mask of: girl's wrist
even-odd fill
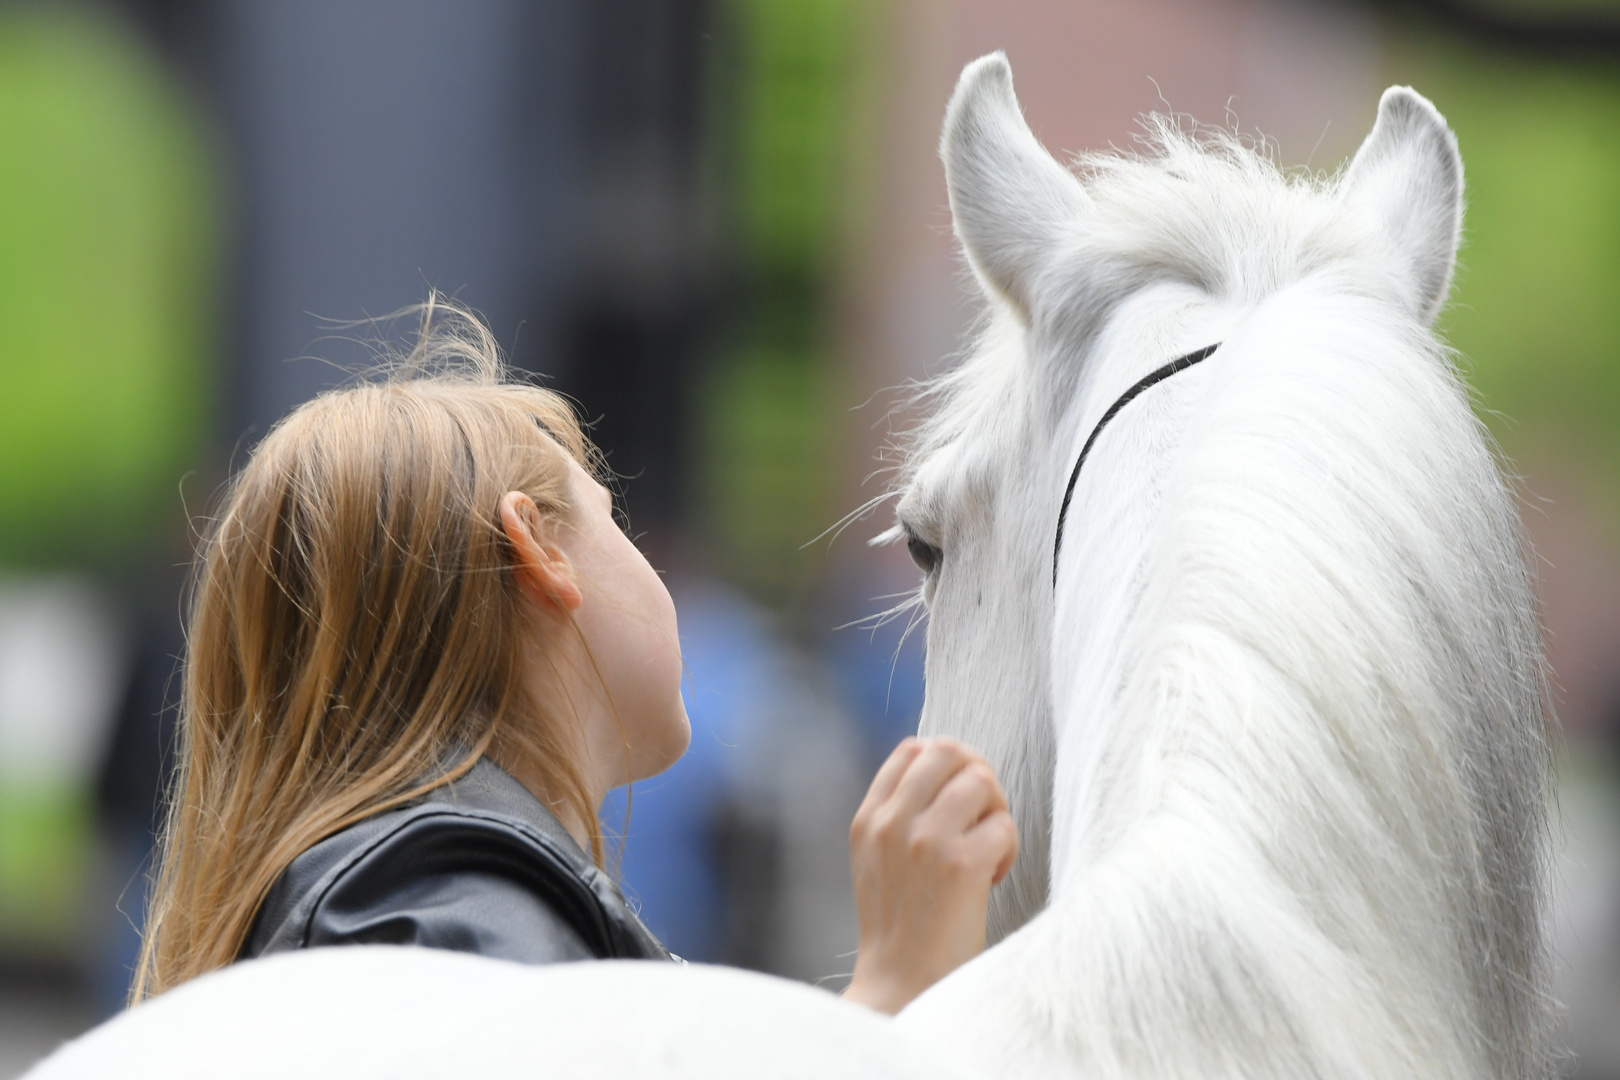
[[[917,996],[918,991],[909,991],[896,979],[872,972],[870,964],[863,964],[858,961],[850,983],[842,994],[844,998],[885,1014],[894,1016]]]

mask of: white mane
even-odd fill
[[[1029,746],[1057,745],[1049,787],[1021,783],[1016,809],[1026,841],[1051,829],[1050,860],[1013,885],[997,914],[1023,929],[925,996],[903,1019],[942,1040],[974,1031],[986,1067],[1012,1051],[1026,1068],[1114,1076],[1303,1074],[1546,1077],[1552,1069],[1544,928],[1546,715],[1539,631],[1516,507],[1432,320],[1448,289],[1460,207],[1460,164],[1439,114],[1409,90],[1386,94],[1379,125],[1352,167],[1333,177],[1290,176],[1228,134],[1191,136],[1155,117],[1145,154],[1084,157],[1076,179],[1040,152],[1018,115],[1004,61],[989,57],[964,72],[943,141],[959,237],[993,307],[979,350],[935,387],[935,414],[916,432],[899,512],[904,526],[943,550],[942,570],[924,586],[931,605],[928,731],[949,731],[979,746],[1017,780]],[[1220,341],[1213,358],[1151,390],[1113,420],[1075,488],[1054,599],[1050,563],[1058,500],[1081,442],[1120,392],[1169,358]],[[1036,688],[1021,699],[1002,682],[981,691],[986,652],[1019,622],[1048,628],[1048,667],[1003,660]],[[1050,880],[1048,907],[1029,901]]]

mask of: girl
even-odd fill
[[[689,742],[675,610],[662,581],[614,521],[601,460],[562,397],[505,379],[494,339],[471,313],[429,298],[415,347],[388,378],[327,393],[294,411],[266,437],[230,485],[202,550],[185,669],[178,768],[133,1001],[239,959],[302,947],[354,943],[419,944],[535,963],[606,957],[668,959],[670,955],[629,909],[605,873],[599,808],[609,788],[653,776],[678,760]],[[880,769],[850,831],[861,946],[847,997],[891,1013],[983,947],[988,890],[1010,870],[1018,842],[1006,801],[987,763],[952,741],[906,741]]]

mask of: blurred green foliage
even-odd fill
[[[178,483],[202,454],[213,387],[211,353],[219,258],[219,202],[211,163],[196,118],[143,44],[121,23],[92,7],[0,5],[0,322],[0,566],[8,571],[126,565],[181,513]],[[90,870],[93,827],[86,777],[37,778],[13,760],[0,787],[0,947],[8,954],[69,955],[81,942],[81,907]]]
[[[830,311],[846,225],[857,72],[871,7],[857,0],[732,0],[726,9],[734,40],[739,83],[727,97],[731,111],[719,117],[731,155],[725,166],[735,187],[742,302],[733,332],[699,388],[697,426],[701,439],[704,533],[720,554],[713,568],[779,607],[803,596],[820,553],[802,547],[836,518],[833,457],[839,436]]]
[[[1472,8],[1477,11],[1522,19],[1526,18],[1546,20],[1555,19],[1582,18],[1594,16],[1612,16],[1620,12],[1620,0],[1464,0],[1463,6]]]
[[[213,385],[209,353],[217,294],[219,208],[213,173],[196,120],[152,57],[122,27],[91,10],[65,6],[0,6],[0,291],[0,565],[30,566],[106,560],[148,538],[161,521],[178,516],[180,475],[199,455]]]
[[[81,946],[82,918],[91,864],[93,821],[89,792],[80,785],[57,782],[48,784],[0,784],[0,950],[8,956],[38,958],[76,954]]]
[[[837,223],[845,187],[843,171],[852,103],[848,100],[856,55],[855,38],[861,28],[854,0],[741,0],[733,4],[745,82],[738,124],[739,166],[744,248],[752,271],[769,277],[814,279],[828,272],[836,255]]]
[[[1429,27],[1391,26],[1389,72],[1393,81],[1409,82],[1436,102],[1457,133],[1466,171],[1465,235],[1451,307],[1442,322],[1449,339],[1461,353],[1487,419],[1510,456],[1529,462],[1556,459],[1559,468],[1584,473],[1596,501],[1620,523],[1620,349],[1620,57],[1574,60],[1475,44]]]

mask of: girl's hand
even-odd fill
[[[989,891],[1009,873],[1019,849],[1016,828],[993,769],[979,754],[951,738],[906,739],[877,773],[851,827],[851,857],[860,929],[859,955],[846,997],[886,1013],[894,1014],[935,982],[983,950]]]

